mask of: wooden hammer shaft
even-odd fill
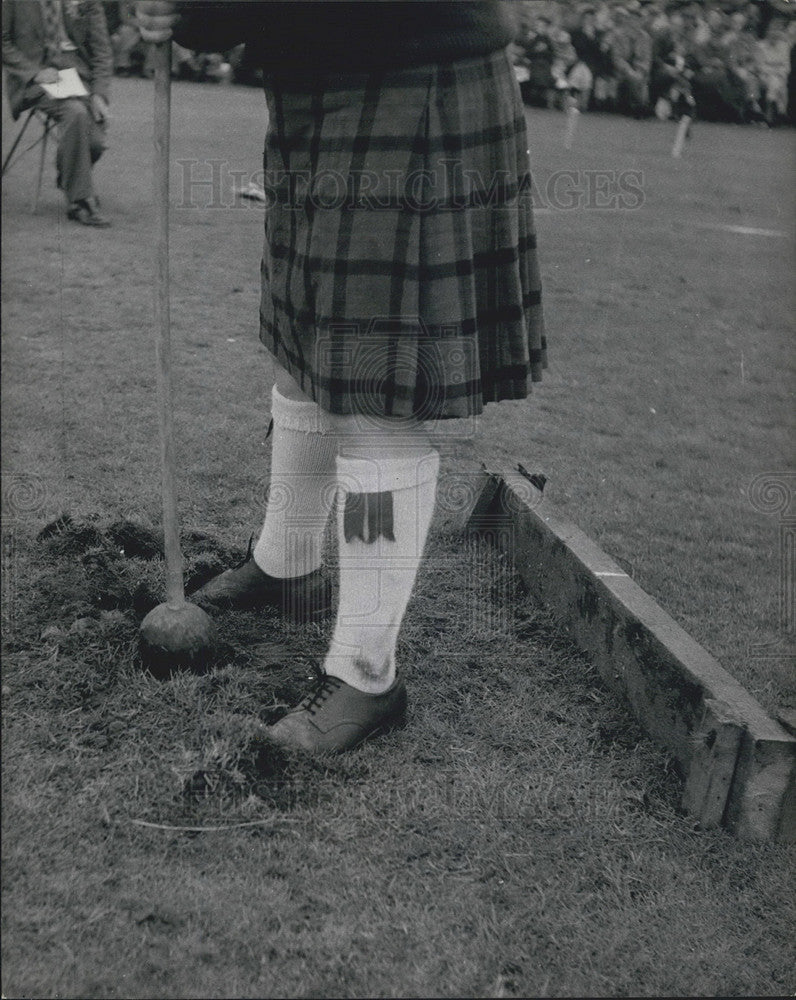
[[[157,272],[155,295],[155,337],[161,455],[163,518],[166,573],[166,600],[169,605],[184,603],[183,564],[180,542],[176,495],[173,396],[171,355],[169,252],[169,201],[171,62],[171,43],[167,41],[154,45],[154,201],[158,229],[156,264]]]

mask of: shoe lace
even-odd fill
[[[238,569],[250,561],[253,557],[253,544],[254,534],[251,534],[249,540],[246,553],[243,559],[232,567],[232,569]]]
[[[300,704],[301,709],[308,711],[310,715],[314,715],[316,711],[328,697],[340,688],[342,681],[338,678],[326,673],[314,659],[309,662],[313,671],[313,688],[305,697]]]

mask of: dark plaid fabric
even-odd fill
[[[308,77],[304,83],[268,81],[269,126],[265,153],[266,233],[262,273],[261,340],[309,394],[328,412],[431,419],[463,417],[479,413],[489,401],[524,398],[547,364],[524,113],[514,74],[504,50],[488,56],[382,73]]]

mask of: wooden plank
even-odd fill
[[[551,609],[579,649],[594,663],[608,687],[627,699],[642,727],[674,756],[685,779],[684,804],[705,826],[726,825],[740,836],[752,839],[790,839],[793,833],[787,814],[792,795],[796,742],[720,664],[690,636],[604,552],[576,526],[558,516],[524,477],[512,472],[485,472],[482,501],[477,504],[469,523],[471,530],[491,532],[504,543],[527,587],[541,603]]]
[[[788,740],[773,738],[768,732],[760,733],[753,724],[744,730],[732,793],[729,799],[725,823],[730,830],[743,839],[796,842],[796,817],[794,809],[796,774],[793,751],[793,738],[786,735]]]
[[[704,701],[704,714],[701,724],[692,736],[692,752],[682,798],[682,807],[698,820],[702,828],[711,829],[720,826],[724,821],[731,787],[744,731],[742,723],[733,713],[731,707],[707,697]]]

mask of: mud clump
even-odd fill
[[[119,610],[132,612],[137,618],[142,618],[163,600],[163,544],[160,530],[138,521],[121,519],[104,525],[96,518],[76,519],[64,512],[40,531],[36,539],[51,560],[63,562],[57,569],[54,565],[43,582],[46,591],[55,593],[63,589],[64,606],[85,614],[94,611]],[[240,555],[221,542],[201,531],[192,530],[185,533],[182,544],[185,561],[186,593],[193,592],[218,573],[240,561]]]
[[[65,556],[85,553],[91,549],[103,546],[103,536],[101,530],[94,524],[90,522],[74,522],[68,513],[60,516],[40,531],[36,540],[45,543],[51,554]]]
[[[262,736],[250,740],[234,753],[220,755],[215,759],[208,760],[184,782],[182,793],[183,799],[196,803],[210,799],[230,805],[237,804],[253,795],[281,812],[290,811],[300,806],[313,806],[319,803],[325,782],[330,776],[330,762],[321,763],[300,752],[286,749]]]
[[[105,530],[106,537],[127,557],[135,557],[147,560],[163,558],[163,546],[160,533],[149,527],[132,521],[120,520],[108,526]]]

